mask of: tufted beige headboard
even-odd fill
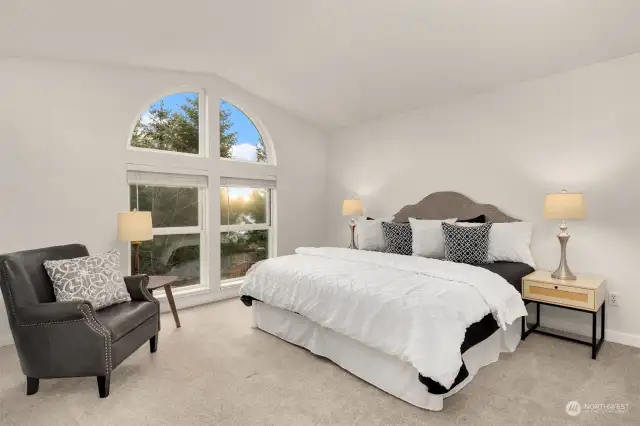
[[[466,219],[475,217],[481,215],[485,215],[488,221],[497,223],[506,222],[515,222],[520,220],[509,216],[493,205],[487,204],[480,204],[457,192],[446,191],[444,192],[436,192],[429,195],[416,204],[405,206],[396,213],[394,220],[396,222],[407,222],[409,217],[425,219],[444,219],[451,218]]]

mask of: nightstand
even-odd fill
[[[525,324],[526,318],[523,318],[522,325],[521,339],[524,340],[532,332],[555,337],[570,341],[588,345],[592,347],[592,359],[596,359],[598,353],[604,341],[605,333],[605,299],[606,289],[605,280],[601,277],[589,275],[578,275],[577,280],[559,280],[552,278],[550,271],[536,271],[522,278],[522,298],[527,302],[536,303],[536,322],[528,325],[529,329],[525,331]],[[592,314],[592,337],[590,342],[555,334],[537,329],[540,324],[540,304],[553,306]],[[598,312],[601,312],[600,331],[600,340],[596,341],[597,320]]]

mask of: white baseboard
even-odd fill
[[[607,341],[640,348],[640,336],[632,334],[621,332],[613,330],[605,329],[605,341]]]
[[[13,339],[11,333],[8,333],[10,334],[0,336],[0,347],[13,345],[14,344]]]

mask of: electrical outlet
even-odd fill
[[[608,296],[609,304],[609,305],[614,306],[618,306],[619,304],[619,296],[617,292],[609,292]]]

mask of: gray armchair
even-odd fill
[[[56,260],[87,256],[88,252],[84,245],[74,244],[20,252],[0,256],[0,284],[12,333],[23,372],[27,378],[27,396],[38,392],[39,379],[92,376],[97,376],[100,397],[108,397],[111,371],[149,339],[152,353],[156,352],[160,327],[159,305],[146,288],[149,278],[145,275],[125,277],[125,283],[133,301],[111,306],[95,311],[90,303],[84,301],[56,302],[51,281],[43,265],[44,260]]]

